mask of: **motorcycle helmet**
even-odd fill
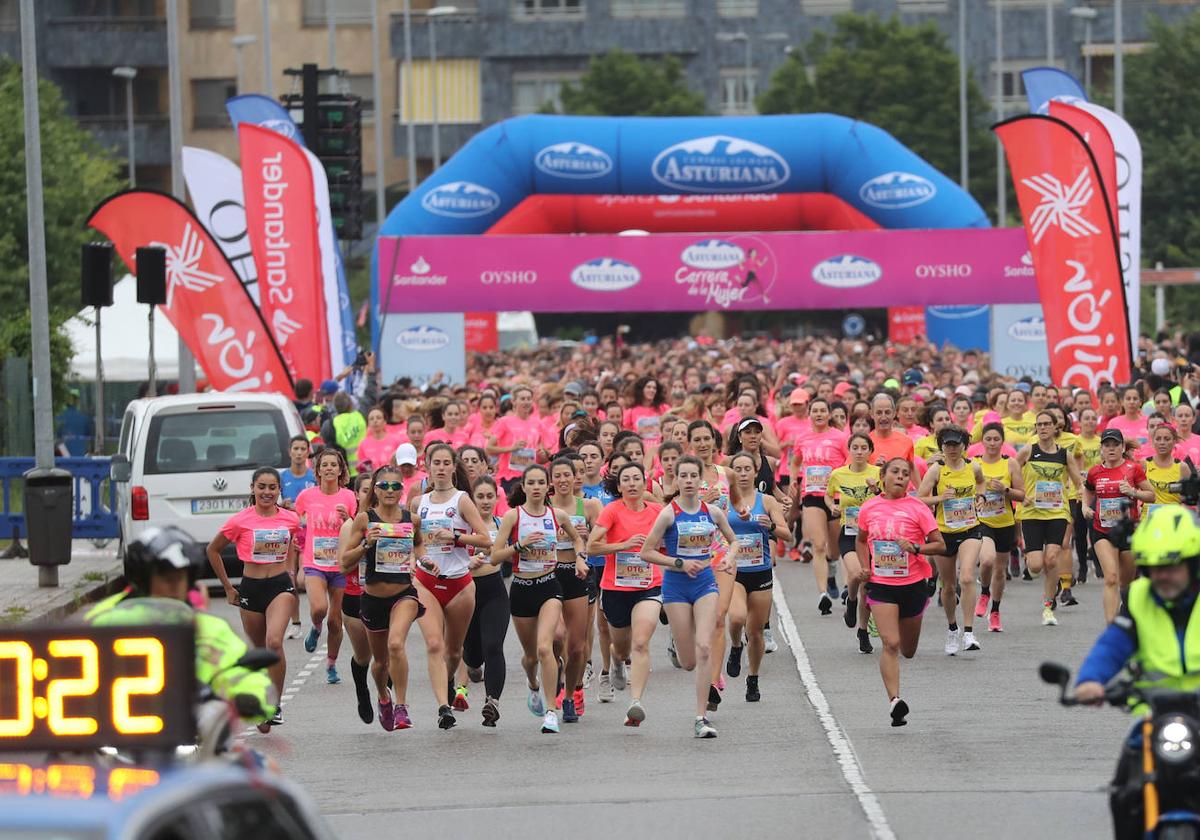
[[[152,527],[147,529],[127,546],[125,557],[125,571],[129,583],[143,592],[149,589],[150,577],[153,571],[188,570],[189,586],[200,576],[208,563],[203,546],[195,541],[187,532],[175,526],[162,527]]]
[[[1155,507],[1142,521],[1135,530],[1130,545],[1135,563],[1141,567],[1167,566],[1188,563],[1194,576],[1200,559],[1200,521],[1191,510],[1181,505],[1170,504]]]

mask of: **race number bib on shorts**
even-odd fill
[[[323,569],[332,569],[337,567],[338,537],[317,537],[312,540],[314,564]]]
[[[764,566],[765,560],[762,534],[739,534],[737,537],[736,564],[739,569]]]
[[[809,466],[804,468],[804,478],[805,484],[804,491],[808,493],[823,492],[827,486],[830,475],[832,471],[832,467],[828,466]]]
[[[615,558],[615,586],[623,588],[649,589],[653,579],[651,565],[641,558],[640,554],[632,552],[617,552]]]
[[[524,468],[534,463],[536,455],[535,450],[528,448],[523,448],[512,451],[510,458],[510,466]]]
[[[1051,510],[1062,509],[1064,502],[1062,483],[1057,481],[1040,480],[1035,483],[1034,509]]]
[[[1099,498],[1099,519],[1101,527],[1107,529],[1111,528],[1120,522],[1123,516],[1124,498],[1120,497]]]
[[[712,537],[715,528],[712,522],[689,521],[676,523],[678,535],[677,544],[677,556],[681,558],[693,558],[709,556]]]
[[[254,529],[251,562],[265,564],[285,561],[290,541],[290,535],[288,529]]]
[[[411,570],[411,561],[414,543],[413,536],[413,525],[409,523],[382,523],[378,526],[380,535],[376,542],[375,559],[375,568],[377,572],[387,574],[409,574]]]
[[[556,568],[556,543],[544,538],[542,541],[520,548],[516,572],[527,574],[540,574]]]
[[[947,528],[954,530],[964,530],[974,527],[977,523],[974,497],[967,496],[948,499],[943,502],[943,515]]]
[[[995,491],[985,491],[982,501],[979,508],[979,515],[983,518],[998,518],[1003,516],[1005,512],[1005,508],[1004,493]]]
[[[872,554],[874,574],[880,577],[906,577],[909,573],[909,556],[901,547],[898,541],[884,540],[874,540],[872,544]]]
[[[435,543],[430,541],[430,536],[435,532],[443,529],[452,531],[452,520],[447,517],[429,517],[422,519],[421,526],[422,533],[426,538],[426,549],[430,554],[439,555],[449,555],[454,547],[452,542],[441,542]]]

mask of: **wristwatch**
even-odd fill
[[[674,565],[676,569],[683,569],[684,562],[682,558],[676,558],[674,561]]]

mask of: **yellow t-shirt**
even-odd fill
[[[978,460],[984,477],[984,498],[979,506],[980,522],[993,528],[1001,528],[1013,525],[1015,521],[1011,502],[1006,499],[1003,493],[987,489],[988,480],[995,479],[1001,481],[1007,488],[1012,487],[1009,456],[1002,456],[999,460],[993,463],[989,463],[981,459]]]
[[[837,499],[841,511],[840,526],[848,537],[857,535],[858,510],[865,501],[877,494],[880,488],[880,479],[881,471],[878,466],[869,464],[863,472],[856,472],[848,465],[836,468],[831,474],[826,489],[826,497]],[[875,492],[870,489],[868,479],[875,481]]]
[[[977,526],[978,518],[976,507],[976,483],[973,462],[967,461],[958,469],[951,469],[946,465],[941,465],[935,491],[939,496],[950,492],[954,496],[938,504],[936,510],[936,516],[940,531],[948,533],[958,533],[968,531]]]

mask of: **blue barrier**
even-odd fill
[[[55,459],[55,466],[69,471],[73,477],[73,537],[79,539],[95,539],[116,538],[120,535],[119,521],[116,512],[116,487],[110,482],[105,500],[102,486],[109,478],[111,458],[61,457]],[[24,473],[35,467],[35,459],[31,457],[2,457],[0,463],[0,539],[14,535],[22,538],[28,537],[24,512],[14,512],[12,508],[12,494],[15,484],[23,479]],[[87,510],[82,509],[85,495],[88,502]]]

